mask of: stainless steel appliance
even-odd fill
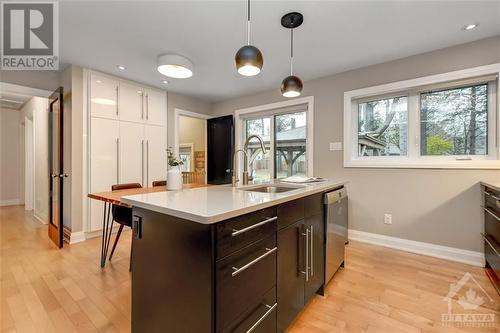
[[[344,263],[345,249],[345,245],[348,239],[348,198],[346,188],[342,188],[331,192],[325,193],[324,197],[324,201],[326,217],[326,226],[327,230],[326,235],[326,258],[325,281],[325,286],[337,271]]]

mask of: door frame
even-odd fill
[[[178,108],[174,108],[174,143],[173,147],[175,155],[179,155],[179,146],[180,116],[190,117],[193,118],[205,120],[205,124],[208,119],[214,118],[213,116],[205,114],[190,111]],[[207,180],[207,163],[208,159],[207,152],[207,131],[205,126],[205,136],[204,141],[205,145],[204,150],[205,148],[205,183]]]

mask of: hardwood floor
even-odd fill
[[[326,296],[313,299],[289,329],[287,333],[328,332],[375,332],[379,333],[414,332],[498,332],[500,298],[490,284],[481,268],[355,242],[351,242],[347,247],[346,268],[336,274],[326,290]],[[100,239],[96,238],[79,244],[68,245],[62,250],[55,249],[48,238],[46,226],[41,224],[23,210],[23,206],[0,207],[0,301],[1,332],[128,332],[130,328],[130,276],[128,271],[130,242],[130,233],[123,233],[112,262],[108,262],[104,270],[99,269]],[[440,317],[448,312],[448,304],[444,299],[447,295],[450,283],[456,283],[468,272],[493,300],[489,300],[471,278],[452,300],[452,310],[454,314],[463,313],[488,314],[494,316],[495,322],[488,327],[444,327]],[[464,310],[457,300],[470,288],[476,291],[485,303],[475,310]]]

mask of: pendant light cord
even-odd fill
[[[250,19],[251,21],[250,14],[250,0],[247,0],[247,45],[250,45]]]
[[[293,49],[294,43],[293,45],[294,39],[293,32],[294,28],[290,29],[291,33],[291,41],[290,46],[291,44],[290,51],[290,69],[290,75],[293,75]]]

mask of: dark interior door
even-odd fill
[[[49,237],[59,248],[63,248],[63,223],[62,219],[63,213],[63,180],[65,176],[63,165],[63,135],[64,131],[63,122],[63,88],[59,87],[49,98],[49,167],[50,173],[49,178],[49,220],[48,233]]]
[[[233,115],[207,119],[207,184],[226,184],[231,183],[232,158],[232,154],[234,150],[234,124]]]

